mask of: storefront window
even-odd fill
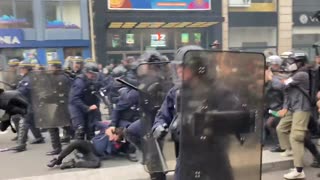
[[[82,50],[84,49],[80,48],[64,48],[64,57],[73,56],[82,56]]]
[[[245,50],[246,49],[258,49],[263,50],[269,48],[276,47],[277,43],[276,38],[277,40],[277,31],[276,27],[233,27],[229,28],[229,38],[233,40],[229,42],[229,47],[233,49]]]
[[[80,29],[81,25],[80,3],[80,2],[81,1],[47,1],[45,3],[46,21],[47,19],[46,26],[49,29],[57,29],[55,28],[64,29]]]
[[[32,1],[30,0],[23,0],[25,1],[17,0],[1,0],[0,3],[0,28],[32,28],[33,26],[33,10]]]
[[[127,30],[116,30],[108,32],[107,33],[107,47],[113,50],[117,50],[138,51],[140,50],[140,42],[141,44],[140,36],[141,38],[140,33],[135,32],[137,31]]]

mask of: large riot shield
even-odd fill
[[[31,92],[32,108],[34,115],[35,123],[37,127],[42,128],[47,128],[64,127],[70,125],[70,119],[68,109],[68,95],[70,88],[70,79],[65,75],[63,71],[35,71],[30,74],[31,87],[32,86]]]
[[[0,88],[4,89],[5,90],[10,90],[15,89],[15,88],[18,83],[20,79],[16,71],[0,71]]]
[[[179,172],[178,172],[180,179],[187,180],[259,180],[261,177],[261,156],[262,152],[261,139],[262,116],[264,76],[264,55],[256,53],[234,52],[201,51],[188,51],[184,58],[183,80],[181,96],[182,116],[180,137]]]
[[[173,79],[171,73],[169,62],[161,63],[146,63],[140,64],[137,70],[139,83],[141,112],[141,121],[143,132],[142,143],[143,159],[143,163],[147,172],[151,173],[160,172],[167,172],[173,170],[175,166],[175,158],[176,160],[175,152],[174,143],[169,135],[164,138],[160,140],[153,137],[152,132],[152,128],[156,115],[160,108],[164,100],[167,93],[173,86]]]

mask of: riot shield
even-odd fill
[[[5,90],[11,90],[16,88],[14,87],[18,84],[19,80],[19,77],[17,73],[18,72],[12,71],[0,71],[0,88],[1,88]]]
[[[31,87],[32,85],[31,93],[31,97],[32,105],[36,127],[41,128],[52,128],[70,126],[70,119],[68,109],[68,95],[70,88],[70,79],[65,75],[63,71],[35,71],[30,74]]]
[[[143,137],[141,141],[143,154],[143,163],[147,172],[151,173],[172,171],[174,169],[176,160],[174,144],[172,140],[170,135],[168,135],[164,138],[160,140],[155,139],[152,134],[152,128],[156,115],[162,104],[168,91],[173,87],[173,84],[170,67],[168,62],[161,62],[159,63],[146,63],[140,64],[137,70],[139,83],[141,112],[141,121],[143,132]]]
[[[187,52],[184,58],[183,80],[181,94],[181,107],[182,116],[180,138],[179,164],[180,168],[179,175],[179,179],[190,180],[194,179],[201,180],[259,180],[261,177],[261,160],[262,148],[260,140],[262,125],[263,89],[264,83],[264,55],[256,53],[208,51],[204,50]]]

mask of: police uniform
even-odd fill
[[[58,155],[61,151],[61,141],[59,133],[59,127],[67,127],[70,123],[70,116],[68,111],[65,110],[68,108],[68,96],[71,84],[71,80],[67,75],[62,72],[62,65],[60,60],[51,60],[47,62],[49,66],[57,67],[51,72],[51,81],[53,89],[53,93],[43,99],[45,103],[52,104],[57,104],[54,114],[53,119],[46,119],[50,121],[48,123],[48,130],[50,135],[53,151],[48,152],[47,155]]]
[[[34,116],[32,107],[31,90],[32,87],[29,75],[30,72],[29,72],[23,76],[17,87],[17,90],[26,98],[30,105],[28,108],[28,113],[24,119],[20,120],[19,127],[18,142],[18,146],[12,149],[17,151],[19,151],[18,152],[26,150],[26,143],[28,136],[28,130],[30,129],[33,134],[36,140],[32,143],[44,143],[44,139],[39,129],[35,127]],[[33,68],[32,64],[28,61],[24,61],[20,62],[19,67],[28,68]]]
[[[120,95],[121,93],[119,100],[116,105],[112,112],[111,119],[112,120],[110,126],[119,127],[126,127],[131,123],[135,121],[139,118],[138,106],[139,100],[139,94],[136,90],[130,89],[125,87],[120,90]]]
[[[87,139],[91,139],[94,135],[94,121],[101,121],[101,114],[99,108],[100,101],[98,97],[91,92],[97,91],[101,88],[101,84],[90,80],[83,74],[81,74],[75,79],[71,87],[69,98],[69,111],[71,116],[72,124],[76,132],[76,139],[84,139],[86,133]],[[89,107],[95,104],[98,108],[93,111],[89,111]]]

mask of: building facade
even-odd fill
[[[62,61],[68,56],[73,56],[77,55],[85,57],[90,57],[91,53],[89,33],[88,12],[88,5],[87,0],[0,0],[0,59],[3,67],[9,59],[16,58],[21,60],[27,58],[36,58],[40,64],[46,64],[48,59],[61,59]]]

